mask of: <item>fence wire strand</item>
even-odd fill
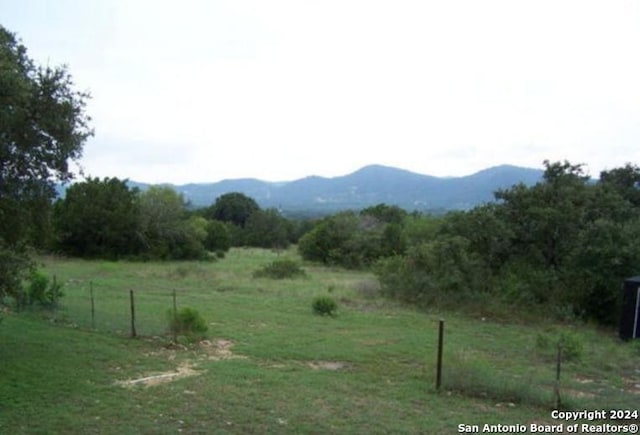
[[[173,310],[173,288],[158,288],[151,290],[140,290],[126,288],[97,280],[87,281],[72,280],[66,283],[64,287],[64,297],[59,300],[57,318],[78,327],[113,333],[120,335],[131,335],[131,309],[130,290],[134,291],[135,315],[135,327],[137,336],[158,336],[169,335],[169,323]],[[186,296],[186,289],[175,288],[177,303],[179,308],[181,296]]]

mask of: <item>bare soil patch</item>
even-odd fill
[[[203,370],[197,370],[198,365],[198,361],[217,361],[233,359],[247,359],[247,356],[237,355],[230,351],[234,344],[231,340],[218,339],[216,340],[203,340],[193,347],[172,344],[157,351],[147,353],[146,356],[153,357],[163,357],[170,361],[182,360],[175,370],[145,375],[139,378],[116,381],[115,384],[122,387],[145,386],[153,386],[178,380],[183,378],[202,374]]]
[[[203,354],[205,359],[212,361],[216,361],[232,359],[247,359],[246,356],[234,354],[231,349],[234,345],[233,341],[222,339],[218,339],[213,341],[208,340],[204,340],[199,343],[199,347]]]
[[[312,361],[307,363],[307,366],[315,370],[330,370],[334,371],[346,369],[349,365],[347,363],[338,361]]]
[[[115,384],[124,387],[143,386],[148,387],[170,382],[183,378],[201,374],[201,371],[195,370],[193,365],[189,364],[189,362],[184,362],[173,371],[163,372],[152,375],[145,376],[140,378],[121,381],[116,381]]]

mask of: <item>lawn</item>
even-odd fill
[[[424,312],[383,299],[376,292],[376,280],[370,273],[328,268],[301,262],[294,251],[279,253],[256,249],[233,249],[225,259],[209,263],[196,262],[150,263],[92,261],[43,257],[41,270],[65,285],[58,311],[9,312],[0,325],[0,433],[458,433],[459,425],[509,424],[518,425],[567,423],[551,418],[556,365],[554,347],[540,344],[566,333],[581,350],[577,358],[562,365],[560,395],[565,409],[587,410],[612,409],[637,410],[640,402],[640,345],[618,341],[615,330],[605,330],[582,324],[562,325],[544,321],[523,323],[444,312]],[[175,289],[177,306],[196,308],[209,325],[206,339],[192,344],[182,337],[176,345],[167,331]],[[281,280],[253,277],[253,272],[272,261],[285,258],[300,261],[307,277]],[[438,320],[445,319],[443,387],[436,392],[435,381]],[[321,295],[333,297],[339,305],[336,317],[313,315],[312,298]],[[137,338],[131,338],[130,290],[134,290]],[[94,297],[95,317],[91,317],[91,292]]]

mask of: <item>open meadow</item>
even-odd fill
[[[511,321],[435,310],[425,312],[379,297],[373,274],[303,263],[293,249],[280,253],[258,249],[232,249],[225,258],[214,262],[112,262],[43,257],[41,271],[63,284],[63,297],[56,311],[6,312],[0,327],[0,433],[87,433],[114,434],[155,433],[458,433],[461,425],[501,424],[505,425],[568,424],[551,417],[556,371],[555,339],[564,336],[568,360],[561,367],[560,396],[563,410],[638,410],[640,401],[640,347],[637,343],[621,343],[615,330],[598,329],[584,324],[551,324],[545,321],[518,321],[517,306]],[[168,329],[175,289],[177,307],[194,307],[207,322],[206,338],[193,343],[180,336],[176,345]],[[301,262],[307,277],[280,280],[252,277],[259,268],[283,257]],[[442,389],[435,389],[438,320],[445,319]],[[320,295],[332,297],[339,304],[336,317],[313,315],[312,299]],[[130,290],[135,292],[136,338],[131,338]],[[94,316],[91,310],[91,292],[94,300]],[[617,423],[637,423],[637,418]]]

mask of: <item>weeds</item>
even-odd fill
[[[318,315],[325,316],[335,316],[337,308],[337,304],[333,298],[326,296],[318,296],[313,300],[312,305],[313,312]]]
[[[457,353],[454,357],[448,359],[445,364],[443,376],[443,388],[470,397],[489,399],[493,401],[517,404],[522,404],[545,407],[550,405],[551,401],[549,393],[536,386],[534,381],[530,377],[519,378],[499,372],[487,360],[461,353]]]

